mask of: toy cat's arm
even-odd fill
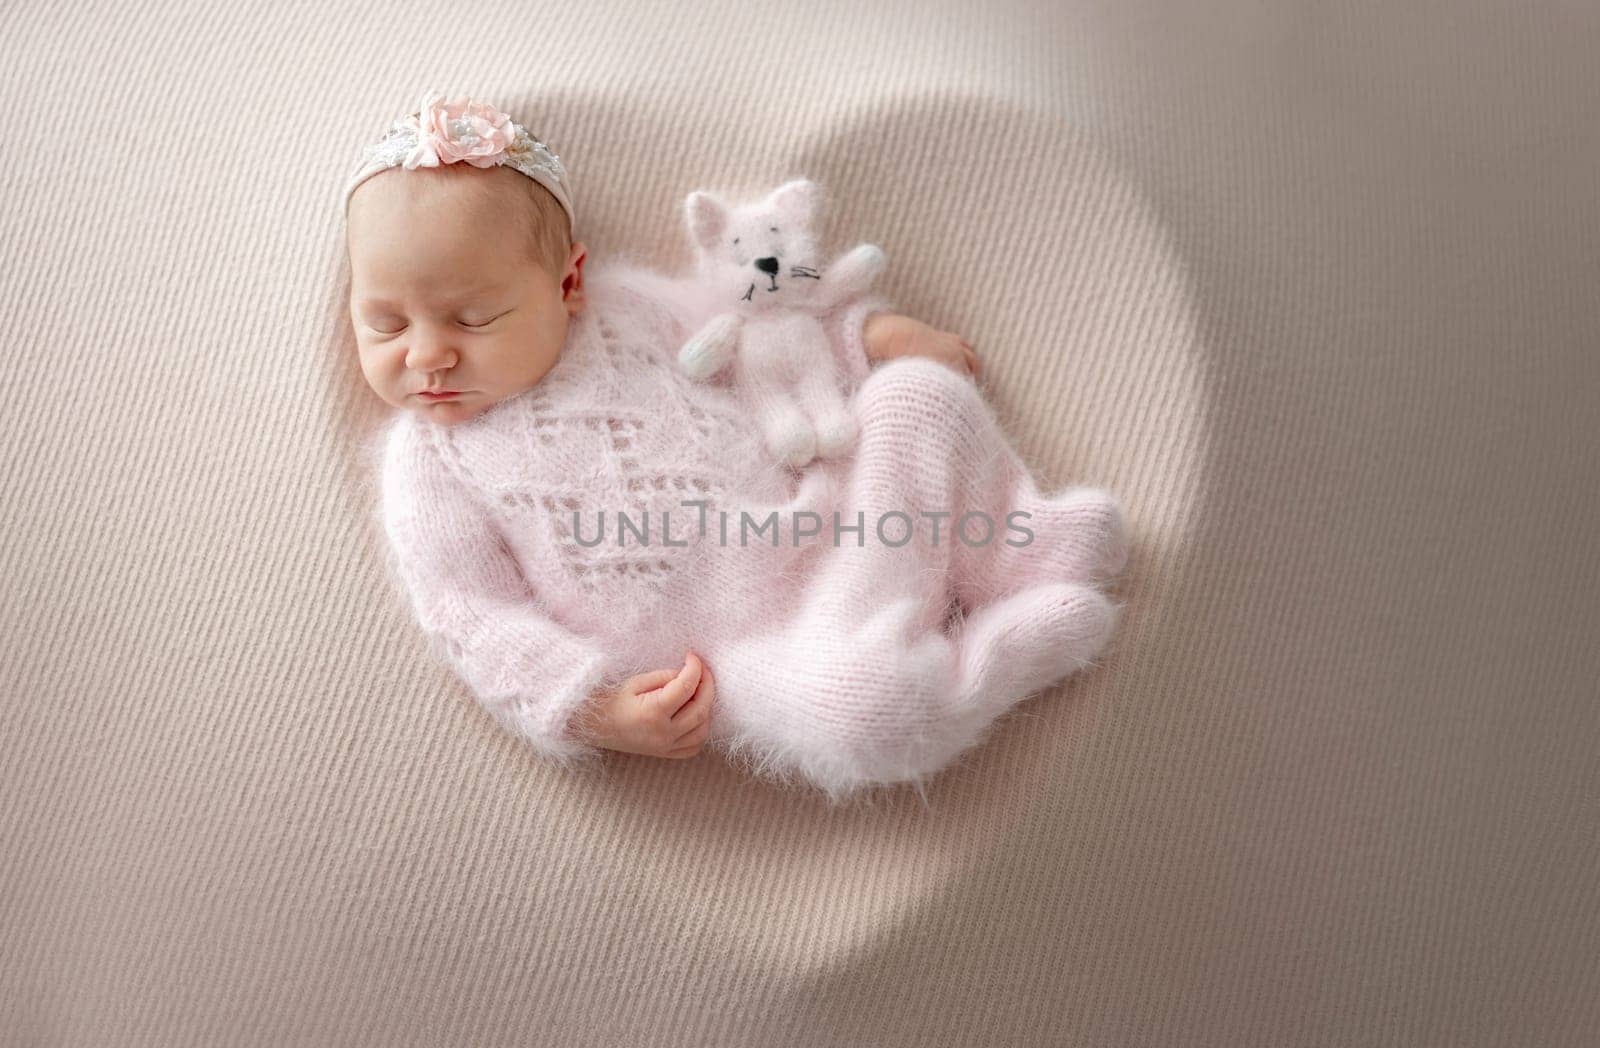
[[[827,267],[818,290],[818,298],[825,309],[831,309],[850,299],[864,294],[869,291],[886,266],[886,255],[878,246],[870,244],[861,244]]]
[[[723,313],[714,317],[683,345],[679,354],[679,364],[687,374],[696,379],[707,379],[721,371],[731,360],[738,346],[741,319],[736,313]]]

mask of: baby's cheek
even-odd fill
[[[376,389],[380,389],[387,384],[384,378],[384,373],[386,369],[382,367],[377,351],[371,349],[360,352],[359,362],[363,376],[369,384]]]
[[[361,364],[363,376],[368,385],[374,392],[385,400],[398,405],[403,401],[407,393],[403,379],[403,366],[396,365],[392,359],[379,350],[375,350],[369,354],[362,355]]]

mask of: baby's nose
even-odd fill
[[[414,339],[407,355],[407,365],[417,370],[430,372],[444,367],[454,355],[443,339],[434,339],[420,332]]]
[[[778,271],[779,265],[776,257],[766,257],[764,258],[756,259],[754,264],[759,270],[768,275],[775,275]]]

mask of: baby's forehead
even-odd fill
[[[514,223],[506,222],[507,208],[516,207],[515,199],[506,199],[503,186],[464,188],[465,180],[441,181],[401,170],[387,185],[374,184],[391,177],[390,172],[372,178],[373,194],[365,196],[365,184],[352,195],[346,225],[346,249],[353,255],[390,254],[409,246],[426,244],[421,262],[430,257],[436,265],[444,267],[459,265],[459,254],[468,253],[480,257],[515,251]]]
[[[520,182],[525,176],[502,169],[477,169],[464,164],[413,170],[393,168],[373,176],[356,189],[350,199],[348,214],[354,229],[364,225],[369,218],[377,222],[431,218],[449,218],[462,225],[493,221],[499,225],[506,211],[522,204],[526,194]]]

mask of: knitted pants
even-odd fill
[[[1085,486],[1044,497],[971,379],[926,358],[903,358],[880,365],[861,385],[852,402],[860,433],[853,456],[821,468],[837,469],[838,531],[828,519],[822,548],[805,583],[803,608],[772,631],[703,646],[719,688],[710,743],[765,778],[811,783],[836,803],[871,785],[924,782],[982,739],[994,721],[1021,700],[1094,661],[1112,636],[1119,607],[1096,588],[1126,564],[1127,540],[1120,509],[1109,493]]]

